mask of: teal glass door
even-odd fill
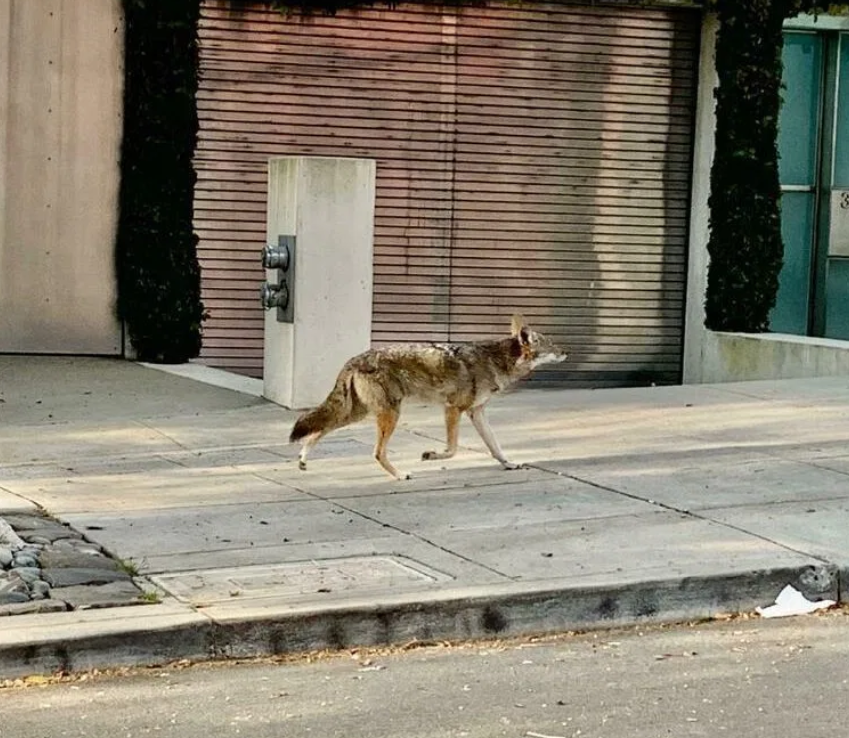
[[[831,190],[838,196],[830,199],[831,211],[829,220],[849,218],[848,198],[843,194],[849,192],[849,33],[841,33],[838,38],[836,87],[834,121],[833,156],[831,176]],[[831,238],[827,244],[826,272],[824,296],[825,314],[823,335],[832,338],[849,339],[849,250],[844,243],[835,243],[835,230],[832,226],[824,235]]]
[[[849,32],[786,32],[783,52],[784,74],[784,95],[779,120],[779,140],[782,230],[784,258],[776,304],[771,315],[770,329],[775,332],[849,339],[849,234],[849,204]],[[836,226],[836,219],[841,219],[842,229]]]
[[[784,263],[779,279],[779,290],[770,325],[771,331],[805,335],[810,329],[812,307],[811,303],[814,271],[814,252],[818,198],[819,164],[822,113],[823,37],[815,33],[793,32],[785,34],[783,55],[784,71],[783,103],[779,119],[779,174],[781,186],[782,235],[784,246]]]

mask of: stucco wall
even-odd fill
[[[120,0],[0,0],[0,352],[118,354],[121,350],[121,329],[114,312],[115,294],[114,241],[117,218],[123,77],[123,28]]]

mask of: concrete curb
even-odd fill
[[[63,674],[118,667],[140,667],[164,664],[184,659],[203,661],[212,658],[212,623],[163,628],[154,628],[141,632],[89,634],[36,643],[6,646],[0,644],[0,679],[10,679],[39,674]]]
[[[408,595],[393,602],[354,606],[348,605],[239,617],[236,612],[225,620],[216,620],[186,608],[184,617],[158,624],[153,614],[158,606],[146,606],[123,628],[113,622],[109,633],[88,627],[65,627],[60,633],[8,642],[0,634],[0,678],[117,667],[158,665],[182,659],[197,660],[243,658],[320,650],[533,635],[557,632],[704,620],[725,614],[746,613],[771,602],[783,587],[790,583],[811,599],[841,599],[838,567],[824,565],[774,569],[705,577],[680,578],[594,587],[573,586],[465,597],[436,594],[429,598]]]
[[[264,618],[217,624],[213,633],[216,656],[225,658],[319,650],[434,641],[492,638],[708,619],[718,615],[751,612],[758,605],[771,604],[778,592],[789,583],[812,599],[838,599],[839,584],[836,567],[804,567],[719,576],[674,579],[585,588],[576,587],[424,602],[422,597],[407,603],[307,612],[280,618]]]

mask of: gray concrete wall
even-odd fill
[[[708,332],[704,327],[705,313],[704,305],[709,259],[707,249],[709,234],[709,218],[708,199],[710,191],[710,173],[715,149],[715,104],[714,91],[717,85],[717,77],[715,67],[715,48],[718,23],[715,14],[707,14],[703,23],[698,84],[698,91],[695,126],[688,266],[682,380],[685,384],[703,382],[702,375],[703,352]]]
[[[712,383],[769,379],[790,379],[849,375],[849,342],[827,339],[778,334],[746,334],[705,331],[701,348],[701,362],[698,373],[690,382]]]
[[[114,244],[117,218],[123,82],[123,22],[119,0],[0,0],[0,352],[118,354],[121,350],[121,329],[114,312],[115,293]]]

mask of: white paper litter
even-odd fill
[[[756,612],[765,618],[792,616],[809,613],[834,606],[836,602],[832,600],[810,601],[800,592],[790,585],[786,585],[775,599],[775,604],[765,607],[756,607]]]

